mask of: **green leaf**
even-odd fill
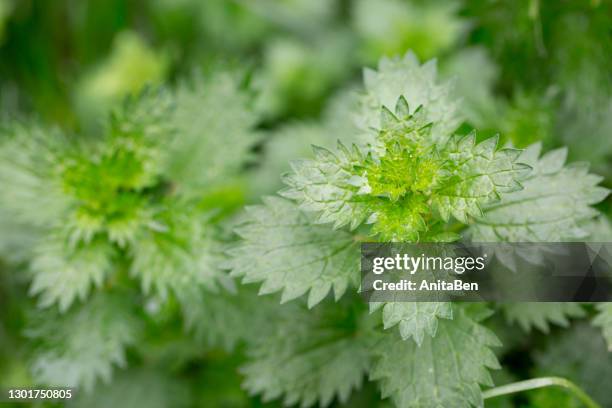
[[[145,293],[155,289],[162,297],[166,297],[169,290],[180,291],[203,287],[214,290],[219,285],[231,285],[224,273],[218,267],[220,253],[219,244],[211,237],[212,225],[207,232],[204,217],[193,204],[179,201],[165,200],[159,207],[153,221],[140,231],[138,237],[130,247],[131,262],[130,271],[131,275],[139,278]]]
[[[208,290],[187,290],[177,291],[177,297],[181,304],[186,326],[193,334],[196,339],[212,347],[219,347],[231,351],[242,341],[248,341],[260,334],[264,333],[274,308],[279,307],[276,299],[258,297],[256,292],[251,290],[245,286],[241,286],[238,290],[231,291],[227,290],[212,291]]]
[[[335,229],[347,225],[354,229],[368,217],[368,208],[361,200],[358,194],[359,190],[358,180],[355,179],[356,167],[362,164],[363,156],[355,145],[351,151],[339,143],[339,150],[338,155],[327,149],[314,146],[315,159],[294,161],[290,164],[294,172],[283,176],[283,180],[288,187],[280,192],[282,196],[296,201],[302,210],[316,213],[318,215],[316,223],[333,223]]]
[[[60,174],[60,170],[68,150],[68,141],[65,136],[56,129],[46,129],[36,124],[24,124],[16,122],[0,125],[0,184],[2,188],[0,192],[0,205],[3,212],[10,216],[30,225],[43,226],[55,225],[63,212],[69,207],[70,201],[64,193]]]
[[[112,259],[115,249],[103,240],[97,240],[87,244],[70,245],[61,233],[45,238],[35,249],[30,265],[33,276],[30,290],[31,294],[40,295],[39,305],[46,308],[56,302],[62,312],[67,310],[77,298],[84,301],[93,286],[100,287],[113,271]]]
[[[564,165],[567,153],[566,149],[558,149],[539,157],[541,148],[538,143],[527,148],[517,160],[533,167],[531,174],[521,181],[524,189],[504,194],[501,201],[485,207],[483,217],[478,218],[470,230],[473,241],[482,242],[508,241],[515,242],[555,242],[585,238],[588,234],[581,228],[580,223],[596,216],[597,212],[590,206],[603,200],[608,194],[608,190],[596,185],[601,181],[601,177],[589,174],[587,165],[580,163]]]
[[[492,332],[470,319],[462,310],[456,310],[455,320],[439,320],[436,337],[425,337],[420,347],[414,342],[406,341],[394,333],[384,334],[373,350],[378,357],[370,374],[371,378],[380,382],[383,397],[391,397],[398,407],[424,408],[443,407],[469,408],[483,405],[480,384],[491,386],[492,382],[488,369],[499,369],[499,364],[490,346],[499,346],[499,342]]]
[[[260,140],[254,128],[258,117],[249,109],[247,93],[240,89],[239,78],[232,74],[217,72],[206,78],[196,76],[191,81],[182,83],[175,94],[175,109],[171,118],[173,126],[177,129],[177,134],[168,147],[166,169],[168,176],[185,192],[196,192],[238,174],[245,164],[252,157],[251,149]]]
[[[545,333],[549,333],[551,323],[567,328],[570,324],[569,319],[584,317],[586,313],[579,303],[561,302],[548,302],[544,303],[538,302],[522,302],[520,303],[510,303],[502,304],[501,306],[508,322],[512,324],[517,323],[525,332],[530,332],[532,328],[536,328]]]
[[[351,234],[343,231],[335,231],[326,226],[315,225],[312,218],[301,212],[294,203],[277,197],[264,198],[264,205],[248,207],[245,221],[238,227],[237,233],[244,239],[228,252],[232,258],[224,266],[232,270],[232,276],[241,277],[243,283],[263,282],[259,294],[267,294],[282,291],[282,302],[292,300],[309,292],[307,304],[311,307],[319,303],[332,289],[336,300],[340,298],[350,284],[357,286],[359,278],[359,256],[358,247]]]
[[[384,328],[387,329],[399,325],[400,336],[404,341],[412,337],[419,347],[423,342],[425,334],[435,337],[438,325],[438,319],[442,318],[447,319],[453,319],[451,303],[445,302],[373,302],[370,305],[372,311],[382,307],[382,315]]]
[[[608,350],[612,352],[612,303],[601,303],[596,306],[599,312],[597,316],[593,319],[593,324],[598,327],[603,331],[603,335],[608,345]]]
[[[412,52],[408,52],[403,58],[382,58],[379,63],[377,71],[365,68],[364,73],[365,94],[362,99],[361,106],[357,119],[361,129],[369,132],[373,129],[382,129],[380,113],[381,106],[393,110],[399,98],[403,96],[412,109],[422,105],[425,113],[426,122],[432,123],[432,141],[445,140],[459,125],[461,120],[458,111],[457,103],[452,96],[452,86],[448,83],[439,83],[436,78],[437,74],[436,60],[431,60],[421,65],[416,57]]]
[[[0,256],[12,264],[24,263],[30,260],[32,255],[32,248],[36,247],[44,233],[40,228],[34,227],[27,223],[23,223],[8,213],[0,210],[0,230],[2,233],[0,236]]]
[[[450,213],[462,223],[468,223],[468,216],[477,217],[482,216],[482,207],[491,202],[499,199],[501,194],[521,189],[519,182],[524,176],[530,167],[517,161],[521,151],[513,149],[506,149],[496,150],[497,144],[497,138],[490,138],[478,144],[475,141],[475,134],[464,137],[452,137],[444,151],[446,157],[451,161],[448,178],[433,197],[434,204],[444,220],[448,220]]]
[[[72,309],[64,315],[59,315],[53,310],[42,311],[34,315],[25,334],[37,345],[31,364],[33,378],[37,384],[62,387],[83,387],[85,391],[91,390],[96,380],[109,381],[112,374],[113,366],[125,366],[125,348],[135,342],[139,324],[131,314],[130,305],[126,304],[123,296],[104,294],[98,294],[81,307]]]
[[[370,355],[367,337],[358,334],[355,318],[350,309],[325,306],[312,310],[294,304],[290,312],[275,316],[273,327],[248,353],[250,360],[240,371],[245,375],[244,387],[252,394],[261,394],[264,401],[282,398],[285,405],[296,405],[307,407],[318,404],[323,407],[327,406],[336,398],[342,403],[346,403],[352,391],[361,387],[362,383],[370,364]]]

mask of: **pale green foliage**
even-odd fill
[[[364,72],[364,78],[365,92],[361,101],[361,106],[356,120],[363,131],[369,132],[373,129],[380,129],[382,125],[381,121],[380,110],[382,106],[393,109],[400,97],[404,97],[410,107],[415,108],[419,106],[425,107],[425,123],[432,123],[432,139],[437,140],[444,140],[458,127],[461,121],[458,110],[458,105],[452,95],[452,87],[450,83],[439,83],[436,77],[437,73],[436,61],[432,60],[421,65],[415,55],[409,51],[403,58],[382,58],[379,63],[377,71],[366,68]]]
[[[0,126],[0,183],[2,187],[0,194],[0,203],[8,216],[16,218],[22,222],[39,226],[53,225],[57,223],[58,217],[69,205],[69,201],[62,193],[62,183],[57,167],[63,163],[68,144],[65,136],[55,129],[46,129],[36,124],[25,124],[14,122]]]
[[[36,246],[40,238],[40,230],[36,227],[21,222],[5,212],[0,212],[0,231],[3,231],[0,235],[0,252],[5,259],[12,263],[17,263],[26,261],[30,258],[31,248]]]
[[[204,78],[198,76],[181,84],[176,92],[174,100],[175,108],[172,117],[173,123],[180,137],[176,137],[167,148],[167,175],[177,183],[179,189],[194,193],[231,177],[235,177],[251,156],[251,149],[259,138],[253,130],[257,117],[249,108],[249,98],[241,90],[238,75],[229,73],[217,73]]]
[[[491,348],[498,343],[487,327],[504,339],[504,350],[495,352],[508,371],[499,377],[500,385],[538,375],[566,375],[599,399],[602,407],[611,407],[612,360],[603,343],[612,344],[612,307],[608,304],[546,304],[494,305],[496,318],[483,322],[492,312],[485,303],[410,303],[391,298],[368,309],[359,295],[359,242],[448,242],[461,239],[472,222],[471,238],[500,243],[508,241],[590,240],[591,251],[612,240],[610,225],[599,211],[611,213],[611,202],[599,202],[606,194],[583,164],[566,165],[563,149],[543,155],[553,146],[569,145],[569,160],[588,160],[597,174],[612,175],[612,35],[612,1],[379,0],[276,0],[32,1],[0,0],[0,108],[5,114],[35,114],[64,128],[62,132],[29,124],[2,123],[0,143],[0,388],[75,385],[78,397],[66,406],[115,408],[307,406],[462,408],[483,406],[481,388],[492,386],[488,369],[498,367]],[[365,86],[321,112],[328,95],[355,80],[356,65],[410,49],[416,52],[381,60],[377,68],[363,72]],[[536,398],[533,390],[508,398],[499,405],[544,408],[578,407],[568,396]],[[247,72],[216,72],[181,80],[189,64],[211,67],[226,59]],[[288,172],[285,199],[271,198],[239,215],[234,211],[279,189],[283,172]],[[439,79],[432,56],[440,56],[445,73],[458,76],[454,84]],[[167,79],[179,86],[161,92],[142,89]],[[132,97],[112,111],[110,121],[101,116],[128,94]],[[575,321],[587,314],[594,327]],[[543,143],[517,156],[536,139]],[[493,408],[500,399],[486,400],[486,408]],[[237,287],[231,274],[247,284]],[[516,292],[531,286],[528,278]]]
[[[456,310],[454,320],[439,320],[436,337],[426,337],[420,347],[411,341],[405,341],[395,334],[389,334],[382,337],[374,347],[374,352],[379,356],[372,367],[371,378],[380,381],[383,397],[391,397],[397,406],[417,408],[445,407],[468,408],[474,406],[482,406],[482,399],[479,384],[492,386],[492,381],[487,369],[500,367],[490,347],[499,345],[499,342],[492,332],[470,319],[462,310]]]
[[[112,270],[113,247],[102,240],[98,240],[85,244],[80,244],[73,248],[60,235],[43,241],[34,251],[33,258],[30,265],[33,273],[33,278],[30,290],[31,294],[40,294],[39,303],[42,307],[47,307],[54,303],[58,304],[60,311],[65,311],[72,303],[77,298],[84,301],[93,286],[100,287]]]
[[[86,393],[97,383],[111,380],[113,367],[125,365],[125,350],[144,330],[127,298],[144,303],[151,322],[184,315],[185,325],[212,346],[222,345],[230,348],[247,336],[253,303],[246,301],[240,304],[226,292],[234,289],[233,280],[217,266],[222,258],[224,234],[219,215],[226,203],[213,195],[215,187],[222,190],[228,178],[239,175],[257,138],[252,131],[256,118],[247,108],[248,101],[234,77],[212,75],[205,81],[196,79],[176,92],[149,89],[126,101],[112,112],[99,138],[79,138],[78,144],[56,131],[10,123],[2,131],[0,178],[6,186],[0,194],[3,223],[31,234],[34,247],[19,259],[30,259],[24,267],[31,271],[31,293],[37,295],[40,307],[59,306],[37,312],[27,333],[34,347],[30,364],[34,383],[42,385],[74,386]],[[118,405],[117,397],[109,395],[102,401]],[[12,249],[13,242],[2,240],[1,249]],[[126,287],[139,285],[143,291],[124,291]],[[239,316],[234,333],[227,328]],[[91,400],[80,400],[84,406],[91,406]],[[145,402],[123,401],[127,406]],[[177,406],[170,397],[168,405]]]
[[[545,302],[541,303],[533,302],[522,302],[520,303],[510,303],[502,304],[502,309],[509,323],[517,323],[524,331],[529,332],[533,327],[545,333],[549,332],[551,323],[564,327],[569,327],[569,318],[579,318],[585,316],[585,312],[579,303],[573,303]]]
[[[336,299],[342,296],[349,285],[357,286],[359,270],[358,248],[351,235],[342,231],[334,231],[327,227],[314,225],[312,218],[300,211],[296,205],[289,201],[275,197],[264,199],[264,205],[247,207],[247,217],[237,230],[243,241],[229,251],[232,257],[226,265],[232,272],[232,276],[240,277],[244,283],[263,282],[259,294],[266,294],[282,291],[282,301],[286,302],[308,293],[308,303],[311,307],[319,303],[332,289]]]
[[[492,386],[488,370],[499,366],[490,348],[499,344],[496,337],[469,315],[469,310],[446,303],[372,303],[372,314],[348,307],[323,300],[331,294],[336,301],[359,284],[358,242],[369,236],[382,241],[447,242],[459,237],[448,229],[449,222],[472,223],[471,237],[483,241],[515,240],[546,241],[598,236],[600,229],[591,223],[597,212],[590,207],[608,195],[583,165],[565,165],[565,150],[556,150],[541,157],[539,144],[522,153],[512,148],[498,148],[497,137],[478,142],[475,134],[454,135],[461,120],[448,83],[437,83],[435,61],[421,65],[412,53],[401,59],[384,59],[376,71],[365,71],[365,91],[356,105],[352,95],[343,101],[347,108],[329,113],[323,125],[300,128],[306,140],[286,148],[300,150],[309,141],[325,144],[336,136],[349,142],[333,150],[315,146],[313,159],[294,162],[281,197],[267,197],[262,205],[249,207],[235,230],[241,241],[231,247],[225,260],[221,229],[214,221],[221,204],[206,195],[226,180],[239,177],[258,139],[249,100],[236,76],[224,75],[183,83],[176,92],[146,92],[114,111],[102,138],[71,149],[64,136],[33,127],[9,126],[0,154],[7,164],[0,163],[0,179],[8,184],[0,200],[19,220],[28,220],[35,228],[31,292],[38,295],[42,307],[58,303],[61,314],[27,334],[40,344],[32,364],[35,379],[42,384],[90,387],[98,380],[108,380],[114,366],[124,365],[126,347],[137,340],[138,329],[129,306],[102,292],[85,301],[92,287],[106,290],[135,277],[153,306],[173,308],[183,315],[186,329],[207,346],[231,349],[245,341],[249,361],[243,368],[246,390],[267,400],[280,398],[287,404],[328,406],[335,399],[344,403],[368,374],[399,407],[469,407],[482,405],[481,385]],[[503,305],[507,319],[528,331],[533,327],[547,332],[551,323],[566,326],[569,318],[585,315],[578,304]],[[308,301],[278,307],[276,297],[259,298],[234,286],[233,277],[259,285],[259,294],[279,293],[282,303],[305,296]],[[609,338],[609,308],[603,304],[595,322]],[[143,379],[165,390],[162,378]],[[33,206],[40,195],[44,201],[42,212]],[[110,392],[106,401],[117,405]],[[150,317],[164,319],[164,311]]]
[[[540,157],[540,144],[535,144],[526,149],[518,160],[533,167],[533,171],[522,182],[524,189],[503,195],[501,202],[491,204],[485,209],[483,217],[478,218],[470,230],[473,241],[486,242],[504,241],[519,242],[556,242],[587,237],[588,233],[581,228],[580,223],[596,216],[597,212],[590,206],[603,200],[608,194],[608,190],[596,185],[601,181],[601,177],[589,174],[587,165],[580,163],[565,165],[567,149],[554,150]]]
[[[88,165],[92,166],[92,170],[85,168],[87,170],[100,172],[99,168],[105,165],[109,167],[103,187],[107,189],[116,188],[133,189],[138,191],[144,188],[153,186],[159,179],[163,170],[165,151],[161,149],[177,137],[176,130],[176,124],[171,121],[174,101],[168,91],[148,89],[139,95],[125,100],[121,108],[114,110],[111,116],[106,135],[105,143],[98,147]],[[97,181],[92,177],[100,174],[84,174],[90,178],[84,180],[92,184]],[[72,187],[78,192],[78,185]]]
[[[385,330],[398,324],[401,337],[404,341],[412,337],[419,347],[422,344],[425,334],[434,337],[436,334],[439,318],[450,319],[453,317],[451,304],[447,302],[395,302],[375,303],[371,302],[370,304],[372,311],[382,307],[382,317]]]
[[[40,294],[40,304],[47,307],[56,302],[63,312],[78,298],[84,300],[93,285],[99,287],[127,266],[132,276],[139,278],[146,293],[154,289],[165,299],[170,289],[177,291],[187,287],[215,288],[218,284],[229,286],[229,278],[216,267],[214,232],[208,211],[217,209],[218,203],[210,202],[204,210],[191,195],[198,188],[200,197],[204,194],[203,185],[210,188],[238,172],[246,162],[251,147],[257,139],[251,131],[256,118],[247,110],[247,99],[233,76],[212,74],[206,81],[197,79],[175,92],[146,90],[137,97],[129,98],[111,114],[101,138],[71,144],[70,139],[57,131],[11,123],[2,128],[3,139],[0,148],[0,179],[5,187],[0,196],[4,219],[14,218],[24,231],[32,230],[36,250],[31,252],[32,294]],[[200,170],[204,162],[209,172]],[[11,248],[9,240],[4,246]]]
[[[218,261],[214,253],[216,244],[213,239],[207,238],[205,220],[194,206],[175,202],[166,202],[159,209],[151,224],[144,227],[131,247],[131,255],[133,260],[130,270],[132,275],[140,278],[144,292],[148,293],[153,288],[164,297],[167,293],[170,288],[177,290],[190,287],[203,287],[216,288],[218,281],[222,282],[225,278],[216,265]]]
[[[608,350],[612,352],[612,303],[602,303],[596,306],[599,312],[593,321],[593,325],[600,327],[602,331],[608,345]]]
[[[286,405],[312,406],[318,403],[322,407],[328,406],[335,397],[344,404],[352,391],[360,387],[369,368],[370,356],[368,337],[357,331],[359,323],[353,320],[357,317],[348,310],[330,308],[323,305],[315,309],[309,310],[300,305],[292,304],[291,313],[276,316],[269,333],[265,334],[249,352],[251,360],[240,370],[246,377],[244,386],[250,393],[261,394],[264,401],[281,398]]]
[[[125,348],[135,342],[138,331],[138,323],[130,314],[130,307],[120,297],[103,294],[98,294],[78,309],[73,309],[60,317],[52,310],[37,312],[30,329],[26,331],[26,335],[33,340],[41,342],[31,364],[32,373],[36,383],[51,386],[59,386],[82,387],[86,390],[90,390],[96,380],[110,381],[113,366],[123,366],[125,362]]]

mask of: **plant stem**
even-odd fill
[[[483,398],[486,399],[509,394],[536,389],[551,386],[558,386],[564,388],[569,391],[583,403],[587,408],[601,408],[601,406],[591,398],[580,388],[569,380],[558,377],[542,377],[513,383],[493,388],[483,392]]]

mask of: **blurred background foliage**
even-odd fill
[[[589,161],[595,173],[605,176],[604,186],[612,187],[612,2],[603,0],[445,0],[0,0],[0,117],[32,118],[84,139],[100,137],[109,113],[127,97],[141,92],[145,87],[160,85],[178,89],[195,71],[212,72],[220,69],[239,72],[253,117],[240,119],[256,128],[257,140],[245,146],[251,153],[232,178],[203,178],[187,185],[205,191],[197,205],[217,210],[216,217],[231,219],[236,209],[282,187],[279,175],[288,169],[289,160],[309,155],[311,144],[333,145],[336,139],[355,140],[355,131],[346,119],[352,101],[350,92],[361,77],[361,66],[373,66],[380,57],[413,50],[422,60],[437,58],[440,72],[446,78],[453,78],[466,122],[459,128],[466,133],[475,127],[483,137],[499,133],[503,142],[522,147],[541,140],[546,149],[568,145],[571,161]],[[109,330],[125,332],[124,343],[130,346],[126,355],[116,355],[117,363],[129,362],[127,369],[117,369],[113,376],[102,367],[99,377],[90,379],[92,393],[80,395],[77,407],[134,406],[161,407],[195,406],[228,407],[278,406],[246,395],[240,388],[241,378],[236,369],[245,360],[241,340],[257,332],[251,325],[276,318],[277,308],[260,301],[254,309],[249,288],[231,312],[220,299],[216,316],[214,307],[185,319],[218,319],[219,333],[197,335],[197,330],[186,333],[180,320],[181,300],[164,301],[134,293],[146,307],[136,312],[139,321],[115,321]],[[567,376],[604,401],[612,403],[602,382],[612,374],[612,360],[600,338],[581,325],[562,332],[555,327],[549,334],[513,326],[496,329],[506,346],[499,354],[507,369],[498,375],[506,380],[553,373]],[[28,277],[20,272],[19,249],[1,241],[0,288],[0,387],[33,384],[32,372],[52,369],[67,372],[77,368],[32,365],[30,350],[50,341],[42,324],[31,330],[36,307],[27,294]],[[491,402],[491,406],[552,407],[579,406],[562,392],[545,390]],[[373,385],[369,384],[350,398],[346,406],[383,406]],[[9,230],[3,226],[3,234],[25,243],[29,236],[24,227]],[[178,164],[167,171],[179,180],[189,174],[190,166]],[[76,350],[85,350],[90,339],[84,328]],[[203,161],[208,151],[225,142],[222,135],[201,152]],[[611,198],[599,206],[603,212],[612,215]],[[233,145],[228,145],[219,159],[231,160]],[[232,108],[232,98],[216,106],[222,112]],[[257,308],[259,317],[239,317]],[[197,113],[182,112],[186,118],[198,117]],[[109,302],[102,295],[90,302]],[[137,307],[129,303],[116,313]],[[189,104],[188,93],[177,95]]]

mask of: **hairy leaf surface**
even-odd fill
[[[319,147],[314,148],[315,158],[291,162],[293,172],[285,175],[282,180],[289,186],[280,192],[282,196],[295,200],[300,204],[300,209],[317,213],[316,223],[333,223],[336,229],[346,225],[355,228],[365,220],[368,215],[368,208],[359,195],[359,185],[354,184],[359,181],[355,179],[357,169],[363,162],[362,154],[356,146],[351,151],[340,144],[338,153]]]
[[[246,378],[244,385],[252,394],[261,394],[264,401],[281,398],[286,405],[296,405],[307,407],[318,404],[323,407],[328,406],[336,397],[342,404],[347,401],[352,390],[360,388],[370,364],[370,352],[368,346],[369,337],[361,337],[356,331],[354,317],[349,311],[318,308],[313,310],[307,310],[302,306],[293,305],[292,313],[278,316],[269,333],[249,353],[251,360],[241,370]]]
[[[380,108],[384,106],[389,109],[393,109],[398,99],[403,96],[412,109],[422,105],[425,109],[426,121],[433,124],[432,136],[433,140],[443,140],[455,130],[461,122],[457,104],[452,95],[452,88],[450,83],[439,83],[437,79],[437,68],[435,59],[421,65],[414,53],[410,52],[401,58],[382,58],[379,63],[378,70],[364,69],[364,76],[365,94],[362,99],[361,106],[357,120],[363,130],[380,129],[382,125],[380,114]]]
[[[436,337],[425,337],[420,347],[414,342],[404,340],[394,333],[385,334],[373,350],[379,356],[371,372],[371,378],[380,381],[383,397],[391,397],[397,406],[416,408],[447,407],[466,408],[482,406],[482,399],[480,385],[493,385],[488,369],[498,369],[499,364],[490,347],[500,345],[494,334],[465,315],[461,310],[457,312],[454,320],[439,320]]]
[[[180,188],[193,193],[209,187],[213,184],[222,182],[227,178],[236,176],[244,164],[251,159],[251,149],[260,138],[254,130],[258,116],[248,109],[249,100],[246,93],[240,87],[239,78],[229,73],[215,73],[207,78],[195,77],[192,81],[181,84],[175,95],[175,108],[171,118],[179,136],[173,139],[170,145],[166,163],[168,175],[174,180]]]
[[[76,299],[85,300],[92,287],[100,287],[112,270],[112,264],[113,248],[103,241],[97,241],[89,244],[72,247],[60,237],[52,238],[41,243],[34,251],[34,257],[30,266],[33,274],[33,278],[30,290],[30,294],[40,294],[39,304],[45,308],[57,302],[60,311],[66,311]]]
[[[109,382],[114,366],[123,366],[125,362],[125,348],[136,340],[138,329],[138,322],[131,316],[129,306],[119,297],[99,293],[81,308],[73,309],[68,313],[59,317],[51,311],[37,314],[30,328],[26,331],[26,335],[33,340],[41,343],[37,349],[31,365],[33,377],[37,383],[49,386],[82,387],[86,390],[90,390],[97,379]]]
[[[292,300],[309,292],[308,303],[311,307],[317,304],[332,290],[336,299],[341,297],[349,285],[357,286],[359,275],[359,255],[358,248],[351,234],[324,226],[317,225],[292,202],[276,197],[264,198],[264,205],[248,207],[246,221],[236,230],[243,240],[229,252],[232,258],[226,265],[232,272],[232,276],[241,277],[244,283],[262,282],[260,294],[282,292],[282,302]]]
[[[518,160],[533,167],[531,174],[522,181],[524,189],[505,194],[500,202],[491,204],[485,208],[483,217],[477,219],[476,223],[470,230],[474,241],[481,242],[509,241],[514,242],[557,242],[567,240],[584,238],[589,234],[580,227],[580,223],[596,216],[597,212],[590,206],[603,200],[608,194],[608,190],[598,185],[602,178],[588,173],[588,166],[581,163],[565,164],[567,149],[554,150],[540,157],[541,145],[535,144],[526,149]]]
[[[398,325],[401,338],[405,340],[413,338],[417,345],[421,345],[426,334],[432,337],[436,335],[438,324],[438,319],[442,318],[447,319],[452,319],[452,307],[450,303],[446,302],[387,302],[383,303],[370,303],[371,310],[376,310],[382,307],[383,324],[385,329]]]

